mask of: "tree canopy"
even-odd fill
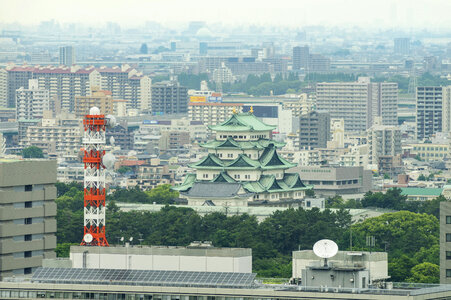
[[[44,158],[44,155],[42,149],[38,147],[34,146],[29,146],[31,147],[24,148],[22,151],[22,157],[25,158]]]

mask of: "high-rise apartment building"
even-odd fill
[[[299,148],[301,149],[308,150],[318,148],[327,148],[327,143],[330,139],[330,114],[326,111],[313,111],[307,114],[299,116],[300,121],[299,132]]]
[[[38,119],[42,118],[45,111],[50,109],[50,104],[49,91],[44,89],[40,89],[38,85],[38,81],[32,78],[29,82],[29,87],[30,88],[26,89],[22,87],[16,91],[16,119],[21,120],[27,120]]]
[[[188,113],[188,90],[186,87],[180,86],[178,82],[170,82],[166,81],[157,83],[152,86],[152,92],[151,105],[152,113],[157,114],[167,114]]]
[[[213,81],[216,83],[233,83],[234,79],[232,72],[228,67],[226,67],[224,63],[223,63],[221,67],[213,71]]]
[[[451,86],[447,86],[442,88],[442,131],[444,132],[448,132],[448,134],[451,130]]]
[[[8,85],[7,87],[8,72],[4,69],[0,69],[0,108],[6,108],[8,105],[7,91]]]
[[[1,160],[0,165],[0,243],[0,280],[6,277],[21,276],[32,273],[36,268],[42,266],[43,258],[55,258],[56,236],[56,205],[54,201],[56,197],[56,161],[34,160]]]
[[[298,70],[302,68],[306,69],[308,66],[310,56],[309,52],[309,48],[308,46],[304,46],[302,47],[298,46],[293,48],[293,57],[292,55],[293,70]]]
[[[55,67],[51,66],[41,67],[13,67],[7,68],[8,76],[7,90],[8,104],[9,107],[15,107],[15,94],[16,90],[22,87],[28,90],[28,79],[37,79],[40,88],[48,90],[50,96],[51,108],[57,112],[64,110],[70,112],[74,110],[75,100],[75,96],[89,96],[93,87],[111,91],[113,99],[127,100],[127,108],[142,110],[149,109],[151,94],[151,79],[127,65],[112,67],[96,67],[81,68],[78,66],[64,67]]]
[[[375,169],[379,162],[379,158],[383,156],[389,156],[394,157],[402,153],[401,142],[401,132],[399,128],[394,126],[374,125],[367,132],[367,136],[369,152],[368,158],[370,163]]]
[[[428,87],[417,87],[416,94],[417,105],[416,106],[416,117],[417,129],[416,134],[417,140],[421,140],[430,138],[436,133],[442,131],[442,120],[443,98],[443,87],[438,87],[430,86]]]
[[[210,103],[206,102],[202,103],[190,102],[188,106],[188,115],[191,121],[201,121],[205,125],[216,125],[225,121],[235,112],[241,113],[243,108],[243,103]]]
[[[76,117],[82,118],[89,113],[90,108],[94,106],[99,108],[101,114],[106,115],[114,113],[114,106],[112,97],[112,93],[109,91],[99,90],[98,87],[93,87],[92,91],[90,96],[75,96],[75,105],[74,112]]]
[[[394,53],[404,55],[408,55],[410,52],[410,39],[408,38],[395,38],[394,41]]]
[[[62,65],[67,66],[71,66],[75,64],[75,51],[73,46],[64,46],[59,48],[59,64]]]
[[[397,83],[371,83],[369,78],[360,77],[357,82],[318,83],[316,88],[317,96],[317,110],[327,110],[330,114],[331,118],[344,118],[345,131],[364,131],[372,126],[375,117],[382,117],[382,125],[397,125],[397,113],[398,91]]]

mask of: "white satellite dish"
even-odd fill
[[[95,107],[91,107],[89,111],[89,114],[92,115],[100,115],[100,110],[99,108],[94,106]]]
[[[86,243],[91,243],[93,239],[93,237],[90,233],[86,233],[88,234],[85,234],[83,238]]]
[[[102,159],[102,162],[107,169],[112,169],[114,166],[116,158],[115,157],[111,152],[109,152],[105,154]]]
[[[313,251],[318,257],[326,259],[324,265],[327,266],[327,259],[330,258],[334,257],[338,252],[338,246],[334,241],[326,239],[324,239],[316,242],[313,247]]]
[[[117,124],[117,122],[115,116],[111,115],[107,115],[105,118],[106,120],[106,124],[108,128],[114,128]]]
[[[113,147],[115,144],[115,140],[114,136],[111,136],[110,139],[110,143]]]

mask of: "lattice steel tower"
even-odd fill
[[[83,142],[84,146],[84,155],[83,159],[84,167],[84,235],[81,245],[90,246],[109,246],[105,234],[105,198],[106,194],[104,158],[105,154],[104,146],[106,142],[105,132],[107,126],[115,126],[115,121],[114,117],[101,115],[100,110],[96,107],[92,107],[88,115],[86,115],[83,122],[84,126]]]

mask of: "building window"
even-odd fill
[[[208,174],[203,174],[203,178],[208,178]]]
[[[31,201],[27,201],[26,203],[25,201],[25,208],[31,208],[32,206],[32,202]]]
[[[30,234],[28,234],[24,236],[24,241],[32,241],[32,235]]]
[[[25,192],[32,191],[32,185],[25,185]]]
[[[32,251],[25,251],[24,253],[24,257],[27,258],[32,257]]]
[[[446,276],[447,278],[451,277],[451,269],[446,269]]]
[[[32,268],[24,268],[24,274],[31,274],[32,272]]]
[[[230,153],[226,156],[229,158],[233,158],[233,154]]]
[[[24,220],[24,224],[28,225],[31,224],[32,224],[32,218],[25,218]]]
[[[451,224],[451,216],[446,216],[446,224]]]
[[[446,242],[451,242],[451,233],[446,233]]]
[[[245,175],[245,179],[250,179],[250,175]]]

